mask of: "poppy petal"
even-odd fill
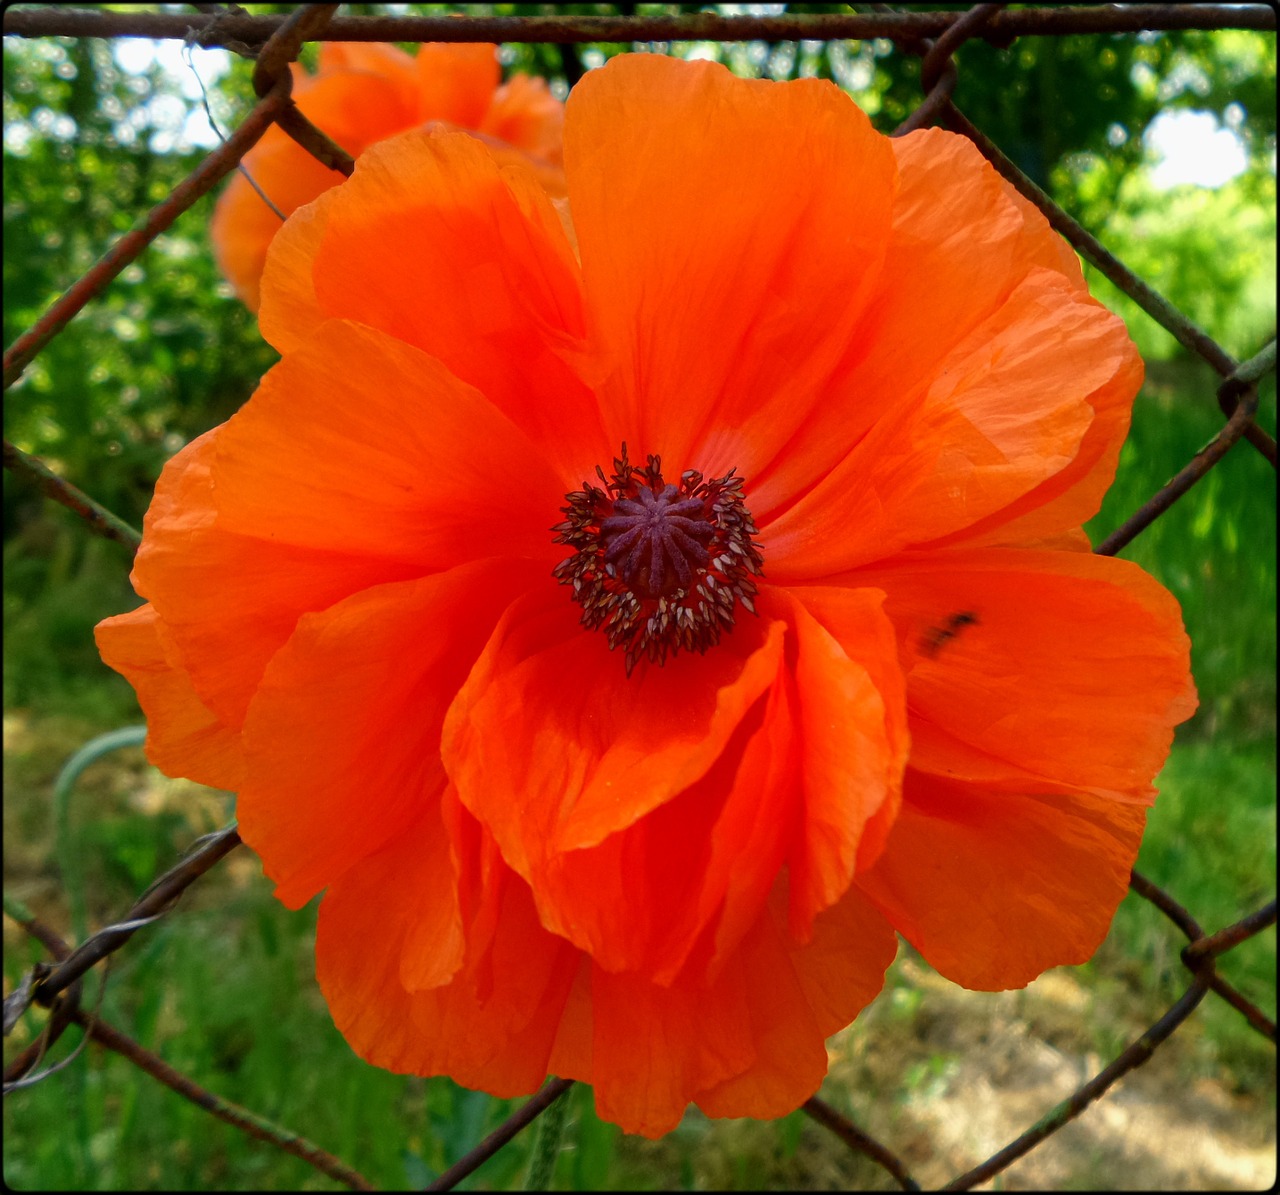
[[[201,701],[227,726],[238,730],[268,661],[292,633],[302,612],[322,609],[368,586],[422,575],[422,566],[361,556],[271,544],[270,539],[223,532],[210,520],[183,533],[183,524],[194,521],[177,517],[149,522],[158,529],[143,546],[135,566],[135,588],[151,598]]]
[[[249,534],[269,523],[272,542],[419,563],[425,572],[493,555],[541,557],[551,563],[557,553],[549,528],[564,500],[564,490],[527,437],[494,407],[435,360],[377,330],[341,321],[328,321],[270,371],[249,403],[221,429],[213,475],[221,527]],[[471,501],[496,486],[519,487],[507,500]]]
[[[438,811],[427,802],[383,848],[351,867],[331,886],[326,932],[335,951],[368,958],[382,950],[394,957],[398,951],[385,945],[389,941],[398,941],[399,981],[407,993],[445,986],[463,965],[466,943],[458,893],[458,884],[450,854],[450,840]],[[368,925],[342,913],[359,903],[379,911],[384,926],[377,938],[370,938]]]
[[[815,1093],[827,1071],[828,1059],[823,1040],[847,1025],[881,992],[885,972],[897,953],[897,938],[882,914],[855,886],[814,919],[812,939],[800,945],[785,931],[789,898],[781,888],[775,893],[770,913],[760,919],[753,935],[742,947],[741,976],[746,992],[756,1059],[746,1071],[696,1095],[696,1102],[708,1116],[773,1118],[787,1114]]]
[[[630,1132],[656,1138],[675,1127],[689,1102],[695,1101],[711,1116],[777,1116],[789,1112],[818,1088],[827,1067],[824,1039],[846,1023],[881,990],[884,972],[896,953],[896,938],[880,912],[855,890],[816,919],[812,940],[801,946],[785,930],[790,900],[783,882],[774,889],[767,908],[719,973],[708,981],[680,981],[668,986],[645,983],[641,976],[609,973],[596,965],[590,976],[592,1043],[589,1074],[569,1070],[553,1055],[552,1065],[593,1085],[599,1114]]]
[[[515,147],[496,135],[480,130],[466,130],[472,138],[483,145],[500,168],[515,166],[520,172],[530,174],[550,199],[561,221],[562,228],[577,257],[576,238],[567,209],[567,191],[563,168]],[[457,132],[455,125],[430,124],[424,127],[430,131]]]
[[[605,354],[598,389],[612,441],[626,440],[637,453],[659,453],[678,471],[692,466],[714,477],[735,466],[750,482],[804,421],[876,284],[885,249],[896,177],[892,149],[851,100],[832,84],[809,79],[785,86],[736,78],[717,63],[676,61],[656,55],[623,55],[579,80],[566,103],[565,163],[589,309]],[[799,186],[779,186],[779,179],[804,180]]]
[[[500,71],[495,46],[489,43],[424,43],[419,48],[415,64],[420,105],[418,121],[441,120],[470,129],[481,127],[500,81]]]
[[[774,684],[763,704],[761,726],[747,739],[731,790],[708,834],[707,858],[697,878],[697,890],[683,916],[699,928],[706,923],[713,928],[706,941],[708,976],[723,966],[761,916],[782,864],[794,848],[801,802],[798,782],[800,742],[794,726],[796,697],[791,683]],[[654,975],[658,982],[666,982],[674,970]],[[684,973],[691,979],[699,974],[695,965]]]
[[[1052,272],[1038,268],[1013,293],[1006,304],[953,350],[918,403],[881,421],[840,464],[778,518],[760,526],[771,580],[782,583],[815,579],[956,533],[1004,509],[1070,465],[1095,415],[1089,397],[1124,369],[1133,352],[1122,322]]]
[[[491,105],[477,129],[553,166],[562,165],[564,105],[551,94],[545,80],[524,74],[515,74],[494,93]]]
[[[1078,529],[1099,511],[1104,495],[1114,479],[1122,445],[1128,433],[1133,400],[1142,383],[1145,368],[1135,346],[1130,343],[1128,355],[1115,374],[1087,398],[1096,413],[1073,459],[1066,467],[999,512],[950,537],[943,538],[931,546],[948,547],[954,544],[972,547],[1039,544],[1046,547],[1058,536],[1079,534],[1082,548],[1089,549],[1088,539]]]
[[[282,354],[306,343],[325,318],[316,298],[313,271],[314,260],[324,233],[327,208],[331,193],[327,191],[314,201],[296,210],[274,236],[260,272],[261,303],[259,313],[259,329],[264,339]]]
[[[893,628],[882,609],[884,594],[875,589],[813,587],[763,593],[762,614],[774,609],[791,623],[797,644],[791,670],[797,694],[803,812],[791,867],[791,933],[804,939],[815,914],[835,903],[846,890],[856,870],[867,867],[878,852],[896,814],[908,746],[905,699]]]
[[[296,101],[303,114],[352,156],[359,156],[372,144],[421,122],[419,104],[412,68],[402,72],[356,68],[325,70],[300,86]],[[299,155],[311,156],[289,138]]]
[[[387,43],[349,42],[326,42],[319,45],[317,76],[351,71],[397,79],[416,79],[415,58],[398,47]]]
[[[595,966],[590,981],[593,1039],[591,1082],[599,1115],[629,1132],[656,1139],[676,1127],[694,1095],[745,1071],[755,1059],[752,1024],[741,961],[733,959],[709,985],[660,987],[632,974],[614,974]]]
[[[556,466],[563,494],[577,487],[595,464],[618,450],[603,437],[594,398],[565,360],[580,354],[583,323],[577,263],[552,204],[526,168],[499,165],[476,139],[460,133],[413,131],[372,146],[328,206],[325,233],[313,267],[317,299],[326,315],[359,321],[423,350],[482,393],[538,443]],[[376,247],[395,244],[394,254]]]
[[[1051,269],[1072,292],[1087,294],[1077,256],[1037,209],[1011,187],[966,137],[937,129],[926,129],[892,140],[900,181],[887,260],[877,291],[877,303],[843,367],[857,370],[858,383],[875,393],[898,393],[936,375],[943,360],[982,323],[998,312],[1034,269]]]
[[[741,623],[707,656],[680,653],[659,666],[640,660],[630,678],[623,677],[621,656],[609,651],[604,635],[583,632],[566,592],[552,591],[515,604],[500,623],[450,709],[444,732],[444,764],[463,804],[491,830],[511,867],[529,879],[552,853],[592,846],[676,796],[710,769],[748,709],[774,681],[781,657],[783,626],[756,620]]]
[[[155,609],[148,603],[133,611],[102,620],[95,628],[95,639],[104,662],[130,680],[148,723],[145,751],[149,762],[169,776],[183,776],[209,786],[234,791],[240,787],[245,763],[237,734],[221,722],[198,698],[172,647],[166,651]]]
[[[238,729],[266,663],[291,634],[301,613],[321,609],[369,585],[400,580],[481,556],[552,551],[549,528],[562,497],[525,438],[473,392],[422,355],[369,329],[334,326],[276,367],[241,412],[215,432],[193,443],[167,465],[157,486],[133,572],[135,588],[152,601],[174,639],[198,695],[226,725]],[[484,492],[495,476],[520,477],[527,501],[459,508],[457,493]],[[351,370],[352,352],[364,353],[361,371]]]
[[[974,546],[1043,543],[1079,528],[1096,514],[1115,474],[1121,446],[1128,432],[1133,398],[1141,385],[1144,366],[1135,344],[1127,344],[1127,355],[1114,375],[1087,398],[1096,413],[1071,463],[1004,510],[935,545],[944,547],[954,542]],[[1013,257],[1015,272],[1028,265],[1054,269],[1078,291],[1087,291],[1077,256],[1065,240],[1050,228],[1044,214],[1002,177],[996,176],[1005,198],[1020,214],[1022,225]],[[915,177],[943,167],[946,157],[936,139],[947,136],[957,144],[948,147],[954,155],[970,158],[973,169],[993,176],[995,172],[969,140],[929,129],[894,140],[906,191]],[[972,270],[953,310],[942,312],[929,308],[925,321],[933,329],[966,327],[968,304],[993,271],[990,256],[984,252],[980,270]],[[931,247],[944,241],[943,223],[952,219],[953,204],[920,203],[912,216],[913,235]],[[930,277],[947,258],[932,255],[928,269],[887,270],[885,275],[895,282]],[[918,319],[930,295],[908,295],[901,309]],[[931,336],[923,347],[917,339],[916,351],[943,339]],[[983,203],[994,207],[990,197],[984,196]],[[943,288],[931,287],[931,294],[941,293]]]
[[[212,467],[220,427],[191,442],[165,465],[144,520],[144,535],[131,576],[136,591],[151,600],[199,699],[227,726],[237,732],[266,662],[291,633],[301,612],[325,606],[366,584],[397,578],[397,569],[375,558],[277,548],[268,540],[220,532],[213,500]]]
[[[445,711],[503,608],[544,570],[508,560],[474,562],[428,578],[370,587],[322,611],[300,617],[295,631],[267,667],[245,720],[244,739],[249,767],[237,802],[243,839],[259,854],[282,902],[296,908],[352,865],[403,831],[427,803],[438,800],[445,781],[440,756],[440,730]]]
[[[430,904],[453,874],[446,858],[441,859],[439,815],[429,811],[381,852],[364,860],[334,882],[321,902],[316,944],[317,976],[335,1023],[355,1051],[369,1063],[400,1073],[447,1074],[462,1084],[508,1098],[533,1092],[542,1082],[578,961],[577,951],[539,926],[527,888],[508,872],[496,880],[494,932],[477,943],[466,930],[464,961],[448,981],[430,987],[423,979],[437,979],[457,961],[453,897]],[[415,972],[431,939],[444,944],[448,965],[437,963],[429,975]],[[501,975],[501,984],[485,984],[485,973]],[[438,867],[423,867],[423,857],[441,861]],[[430,918],[427,928],[412,913]]]
[[[954,348],[982,322],[998,311],[1033,267],[1055,268],[1076,290],[1084,290],[1078,262],[1064,240],[1050,229],[1043,216],[1009,187],[968,139],[938,129],[921,130],[890,141],[900,174],[885,262],[877,281],[875,303],[864,313],[829,383],[825,400],[813,408],[786,452],[778,455],[765,474],[751,476],[753,511],[763,519],[807,489],[834,465],[879,421],[920,394]]]
[[[242,173],[234,174],[216,205],[209,232],[218,266],[251,311],[259,310],[261,279],[272,241],[282,231],[284,218],[343,180],[343,175],[324,166],[274,126],[244,158],[243,165],[268,200],[269,204]]]
[[[1081,793],[1038,796],[991,791],[985,786],[956,782],[908,769],[902,808],[883,855],[874,867],[855,882],[941,975],[971,989],[996,990],[1024,986],[1049,967],[1086,962],[1105,936],[1116,908],[1124,896],[1145,823],[1145,808]]]
[[[1166,759],[1175,725],[1191,715],[1196,703],[1189,677],[1189,646],[1176,602],[1166,590],[1133,563],[1076,552],[986,549],[931,553],[878,566],[858,575],[887,591],[886,609],[897,630],[911,716],[912,767],[943,777],[980,781],[1019,791],[1058,792],[1072,788],[1120,795],[1148,803],[1154,794],[1150,781]]]
[[[323,165],[280,129],[273,127],[252,147],[217,202],[210,234],[219,266],[251,311],[259,308],[261,278],[272,240],[281,230],[284,218],[344,181],[344,175]],[[358,156],[368,145],[418,123],[416,94],[411,77],[399,83],[392,76],[371,74],[361,70],[337,70],[323,77],[304,76],[296,86],[295,98],[301,112],[351,155]]]
[[[720,967],[755,923],[793,841],[796,803],[794,736],[784,710],[788,687],[777,683],[749,710],[708,772],[665,804],[592,847],[558,853],[536,868],[533,884],[544,924],[582,947],[605,970],[637,972],[662,985]]]

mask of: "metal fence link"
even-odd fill
[[[1275,9],[1267,5],[1143,5],[1007,9],[1004,4],[984,2],[963,13],[900,11],[878,4],[874,13],[760,17],[701,14],[619,17],[334,17],[338,4],[303,5],[287,16],[251,16],[235,6],[201,5],[202,15],[46,8],[10,8],[3,14],[6,35],[176,38],[201,46],[221,46],[256,62],[252,83],[259,100],[232,135],[58,299],[3,355],[6,390],[46,345],[175,219],[231,172],[274,122],[328,168],[351,174],[353,159],[300,113],[291,100],[291,65],[305,42],[315,40],[549,42],[713,40],[718,41],[887,38],[920,59],[924,99],[893,135],[938,123],[971,139],[997,170],[1037,207],[1078,252],[1223,379],[1215,396],[1227,420],[1212,441],[1095,550],[1112,555],[1164,513],[1244,438],[1275,466],[1276,440],[1255,422],[1258,381],[1277,367],[1275,339],[1242,364],[1128,268],[1019,170],[952,101],[961,77],[955,54],[970,39],[981,38],[1004,47],[1020,36],[1186,29],[1276,29]],[[4,1074],[6,1089],[30,1074],[64,1029],[72,1023],[212,1114],[303,1159],[352,1189],[372,1189],[364,1177],[307,1141],[211,1094],[81,1007],[79,989],[84,973],[125,945],[136,932],[168,913],[184,890],[240,844],[234,826],[207,837],[141,895],[121,921],[98,931],[74,949],[17,902],[6,898],[4,911],[47,949],[56,964],[39,964],[5,1002],[5,1033],[32,1003],[53,1010],[42,1037],[12,1060]],[[963,1191],[989,1180],[1079,1115],[1124,1075],[1146,1062],[1212,991],[1274,1044],[1276,1023],[1216,972],[1216,960],[1277,922],[1275,901],[1210,934],[1172,896],[1134,871],[1130,890],[1159,908],[1189,940],[1180,953],[1191,982],[1172,1006],[1110,1063],[1011,1143],[942,1188]],[[6,439],[4,465],[73,511],[94,531],[135,549],[140,538],[135,530]],[[555,1078],[430,1187],[450,1190],[569,1090],[573,1081]],[[904,1190],[920,1189],[896,1154],[816,1096],[802,1105],[805,1113],[878,1165]]]

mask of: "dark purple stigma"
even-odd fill
[[[644,484],[638,488],[637,500],[620,497],[613,502],[613,513],[599,523],[605,561],[617,569],[623,581],[641,596],[654,599],[692,588],[696,570],[705,568],[711,559],[706,546],[715,536],[715,529],[707,520],[706,505],[701,498],[681,497],[677,486],[668,484],[658,493]]]

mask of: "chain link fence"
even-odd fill
[[[882,4],[865,13],[754,16],[705,13],[646,16],[549,16],[335,17],[336,4],[304,5],[287,16],[252,16],[235,6],[194,5],[201,14],[12,7],[4,13],[4,33],[23,37],[170,38],[203,47],[222,47],[253,61],[257,103],[236,129],[165,200],[154,207],[50,307],[4,354],[4,386],[10,387],[51,340],[183,212],[230,174],[274,122],[325,165],[350,175],[354,160],[292,105],[290,65],[307,41],[540,42],[560,45],[571,84],[582,71],[575,46],[596,42],[892,40],[899,52],[920,57],[923,100],[893,135],[936,124],[970,138],[997,170],[1044,213],[1051,225],[1092,265],[1220,377],[1214,397],[1224,419],[1216,435],[1095,549],[1114,555],[1201,481],[1230,452],[1258,451],[1275,467],[1276,441],[1256,420],[1259,381],[1277,368],[1275,338],[1240,362],[1126,266],[1020,170],[963,112],[955,100],[961,77],[956,51],[976,37],[1005,48],[1021,37],[1203,29],[1275,30],[1275,9],[1265,5],[1144,5],[1013,9],[989,2],[962,12],[900,12]],[[68,1065],[76,1055],[42,1069],[42,1062],[67,1026],[78,1024],[87,1040],[115,1051],[210,1114],[309,1163],[322,1173],[354,1189],[374,1189],[365,1177],[314,1144],[204,1089],[106,1022],[81,994],[87,973],[172,909],[184,891],[241,844],[231,827],[204,838],[142,894],[124,916],[74,947],[17,901],[5,896],[5,911],[47,950],[53,962],[38,964],[5,1000],[5,1036],[34,1003],[50,1013],[38,1038],[5,1066],[5,1095]],[[947,1182],[943,1189],[967,1190],[992,1179],[1078,1116],[1164,1044],[1210,994],[1231,1006],[1256,1031],[1274,1044],[1276,1023],[1218,972],[1217,960],[1276,923],[1275,900],[1220,929],[1206,929],[1173,896],[1134,871],[1130,890],[1159,909],[1188,941],[1180,951],[1186,989],[1148,1028],[1087,1082],[987,1160]],[[90,529],[135,551],[141,535],[116,515],[6,438],[4,467],[77,515]],[[427,1189],[451,1189],[563,1096],[573,1081],[553,1080]],[[802,1107],[808,1116],[878,1165],[904,1190],[920,1189],[898,1154],[816,1095]]]

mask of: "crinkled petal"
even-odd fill
[[[443,739],[446,768],[463,804],[491,830],[511,866],[527,879],[551,853],[594,845],[676,796],[710,769],[744,715],[775,679],[781,658],[782,626],[753,619],[740,624],[704,657],[682,652],[658,666],[642,660],[628,679],[619,653],[610,652],[604,634],[582,630],[577,607],[563,588],[553,587],[513,606],[498,627],[450,710]]]
[[[144,535],[131,576],[135,589],[152,602],[171,642],[167,647],[189,677],[197,696],[223,724],[237,732],[268,660],[292,633],[301,612],[323,608],[363,587],[420,573],[422,569],[367,556],[284,547],[270,541],[270,524],[264,523],[260,535],[229,534],[217,528],[211,469],[223,425],[192,442],[165,465],[144,521]]]
[[[626,440],[635,454],[658,453],[675,469],[695,467],[714,477],[733,467],[750,481],[784,446],[822,396],[822,387],[875,286],[885,250],[896,178],[892,149],[852,101],[829,82],[803,81],[785,86],[736,78],[717,63],[676,61],[654,54],[616,57],[578,82],[566,104],[565,161],[589,310],[603,355],[599,392],[612,442]]]
[[[1135,345],[1128,343],[1126,356],[1115,374],[1087,398],[1095,415],[1070,464],[1004,509],[953,536],[941,539],[931,546],[969,546],[1028,545],[1053,546],[1055,541],[1078,535],[1078,546],[1088,549],[1089,542],[1079,528],[1099,511],[1104,496],[1114,479],[1122,445],[1128,433],[1133,402],[1144,377],[1144,365]]]
[[[1132,563],[1084,553],[997,549],[956,550],[889,562],[858,576],[887,591],[886,610],[896,629],[911,715],[912,767],[927,773],[1020,791],[1055,792],[1074,789],[1116,794],[1122,799],[1147,802],[1155,795],[1150,783],[1167,756],[1175,727],[1196,709],[1189,669],[1189,645],[1176,601],[1161,585]]]
[[[814,589],[783,597],[761,594],[768,638],[745,663],[723,657],[726,646],[749,648],[759,639],[738,640],[745,628],[680,676],[672,673],[682,656],[623,681],[616,660],[558,611],[499,630],[450,717],[445,756],[464,803],[492,829],[508,860],[532,884],[544,924],[587,950],[604,970],[638,972],[667,985],[686,964],[698,973],[721,966],[758,914],[785,858],[792,863],[795,933],[806,935],[814,915],[840,898],[857,869],[874,859],[894,818],[906,752],[905,703],[893,629],[880,610],[881,592]],[[783,627],[794,626],[794,682],[777,671]],[[742,670],[714,680],[698,677],[713,661]],[[577,679],[569,694],[555,691],[554,682],[567,674]]]
[[[746,986],[748,979],[740,959],[733,959],[708,986],[658,986],[631,974],[614,974],[595,966],[590,978],[593,1036],[591,1083],[599,1115],[628,1131],[656,1139],[675,1128],[695,1094],[742,1073],[756,1058]]]
[[[380,950],[394,958],[398,954],[400,984],[408,994],[445,986],[461,968],[467,944],[458,896],[458,882],[450,852],[450,840],[435,800],[425,800],[415,814],[382,849],[357,862],[335,881],[326,900],[328,944],[333,951],[368,958]],[[380,926],[374,937],[366,920],[350,915],[349,909],[362,903],[378,914]]]
[[[417,351],[366,328],[332,325],[285,357],[234,419],[182,451],[164,470],[146,518],[144,542],[135,562],[134,586],[157,607],[200,698],[228,726],[238,729],[267,662],[291,634],[301,613],[320,610],[371,585],[401,580],[488,556],[543,555],[548,570],[554,551],[548,530],[564,496],[526,437],[473,391]],[[487,491],[496,478],[518,478],[519,493],[510,503],[480,505],[458,497]]]
[[[836,466],[876,423],[913,404],[936,375],[942,362],[973,329],[998,311],[1032,267],[1043,266],[1062,271],[1077,289],[1084,289],[1075,257],[1040,214],[1011,190],[968,139],[940,130],[922,130],[890,141],[900,174],[884,266],[877,277],[875,300],[861,318],[826,389],[824,400],[812,409],[785,452],[779,454],[765,473],[750,476],[756,517],[765,518],[810,488],[815,481]]]
[[[816,1091],[826,1074],[828,1060],[823,1040],[850,1023],[882,989],[885,971],[896,955],[897,939],[881,913],[854,887],[815,919],[811,939],[801,945],[785,931],[790,900],[781,886],[741,952],[741,981],[745,989],[755,1058],[748,1070],[696,1095],[698,1105],[708,1116],[774,1118],[794,1110]]]
[[[503,866],[487,878],[485,899],[496,914],[483,924],[469,920],[447,888],[459,871],[444,858],[435,813],[427,814],[381,852],[355,866],[332,886],[321,907],[316,957],[321,985],[339,1028],[363,1058],[391,1070],[423,1074],[448,1073],[459,1081],[506,1097],[531,1092],[549,1072],[591,1083],[600,1114],[631,1132],[654,1137],[672,1129],[695,1098],[711,1115],[781,1116],[814,1092],[825,1070],[824,1038],[850,1021],[879,989],[896,947],[895,935],[873,905],[853,890],[817,919],[812,941],[800,946],[785,934],[788,899],[782,884],[716,979],[664,986],[648,983],[641,976],[605,972],[537,923],[527,886]],[[437,961],[424,976],[415,972],[430,945]],[[457,925],[466,941],[458,968]]]
[[[296,908],[362,858],[398,836],[444,788],[440,736],[444,713],[506,605],[543,573],[542,568],[507,560],[489,560],[463,566],[436,576],[368,588],[321,612],[305,615],[266,669],[245,720],[244,739],[249,767],[238,799],[238,816],[243,838],[260,856],[282,902]]]
[[[908,769],[903,806],[880,861],[855,882],[939,973],[966,987],[990,991],[1023,986],[1050,967],[1085,962],[1100,945],[1125,890],[1145,825],[1144,807],[1080,793],[1035,796],[991,791],[987,786],[954,781]]]
[[[656,1138],[675,1127],[690,1102],[695,1101],[710,1115],[776,1117],[793,1110],[817,1089],[826,1070],[825,1038],[848,1023],[881,989],[884,972],[896,952],[896,938],[881,914],[855,890],[816,919],[812,940],[801,946],[786,931],[789,901],[784,883],[777,886],[747,935],[714,977],[655,986],[636,975],[610,973],[597,966],[579,977],[564,1014],[580,1023],[563,1027],[550,1063],[555,1073],[590,1082],[599,1114],[630,1132]],[[580,1041],[589,1022],[590,1047]]]
[[[105,619],[95,627],[95,640],[104,661],[132,684],[148,723],[145,751],[151,763],[169,776],[182,776],[213,787],[236,791],[243,777],[244,761],[238,734],[220,721],[200,700],[172,650],[166,654],[160,625],[153,607],[146,603],[134,611]]]
[[[604,440],[594,398],[567,362],[581,355],[584,326],[577,263],[554,208],[530,171],[517,166],[501,167],[476,139],[459,133],[417,130],[375,145],[362,156],[353,175],[326,207],[326,225],[312,272],[318,303],[326,315],[363,322],[434,356],[463,381],[475,387],[538,443],[561,477],[561,495],[579,486],[592,467],[619,447]]]
[[[448,1074],[461,1083],[506,1098],[533,1092],[542,1082],[580,956],[574,949],[539,926],[527,887],[507,871],[493,878],[492,898],[496,912],[491,934],[473,934],[466,929],[462,963],[448,981],[432,986],[422,981],[439,978],[457,959],[452,899],[439,890],[454,879],[447,857],[441,858],[437,813],[425,811],[421,819],[381,852],[356,865],[331,886],[320,907],[316,946],[318,979],[336,1025],[355,1051],[368,1062],[396,1072],[425,1075]],[[424,949],[435,946],[449,962],[418,975]]]
[[[551,563],[557,552],[548,529],[565,497],[563,488],[531,441],[504,415],[435,360],[377,330],[343,321],[328,321],[269,372],[250,402],[220,432],[213,476],[220,525],[227,531],[269,536],[275,543],[414,562],[428,572],[493,555],[540,557]]]
[[[1126,356],[1114,376],[1088,396],[1095,415],[1071,463],[1007,508],[961,532],[954,540],[971,546],[1044,542],[1073,532],[1096,514],[1116,472],[1120,449],[1128,431],[1132,404],[1143,379],[1143,363],[1135,345],[1128,343]],[[1009,277],[1036,265],[1054,270],[1082,294],[1087,290],[1076,255],[1064,239],[1051,229],[1043,213],[993,170],[969,139],[933,130],[923,130],[894,141],[905,194],[932,172],[960,167],[987,177],[980,199],[983,211],[998,207],[988,190],[993,176],[1021,219],[1021,231],[1013,239]],[[886,269],[885,277],[907,288],[892,305],[917,320],[924,304],[951,290],[931,284],[925,293],[909,294],[913,284],[947,268],[944,263],[968,256],[960,246],[949,242],[956,197],[952,188],[947,205],[926,201],[924,192],[908,218],[901,203],[895,212],[895,231],[902,229],[931,256],[929,269]],[[934,329],[946,328],[959,336],[980,308],[977,291],[996,275],[990,253],[982,252],[976,266],[969,258],[967,285],[955,289],[949,310],[929,310],[928,323]],[[944,339],[932,336],[922,345],[918,337],[911,343],[911,360],[921,360],[920,348],[930,351]]]
[[[778,518],[760,525],[772,581],[815,580],[963,530],[1004,510],[1071,465],[1095,416],[1090,397],[1126,368],[1133,351],[1122,323],[1055,273],[1038,268],[1013,292],[1006,304],[951,351],[918,403],[879,422],[843,461]]]
[[[1033,269],[1050,269],[1071,290],[1082,296],[1086,290],[1078,261],[1069,246],[1048,224],[1045,217],[1007,183],[966,137],[932,128],[891,140],[900,178],[886,267],[879,279],[876,302],[841,368],[855,372],[857,385],[876,394],[910,391],[936,375],[943,361],[981,324],[998,312]]]
[[[421,575],[421,566],[384,561],[378,558],[273,545],[267,538],[229,534],[210,526],[198,527],[185,540],[174,525],[157,524],[163,529],[157,536],[139,573],[139,590],[152,598],[173,639],[176,654],[201,700],[226,726],[238,730],[268,661],[293,632],[302,613],[322,609],[369,586]]]
[[[876,589],[812,587],[785,591],[767,589],[761,593],[761,614],[787,618],[795,635],[794,657],[788,661],[794,678],[796,717],[801,738],[800,769],[803,809],[790,866],[791,930],[798,939],[806,936],[815,914],[835,903],[847,889],[856,870],[867,867],[880,849],[897,810],[908,746],[905,699],[893,628],[881,608],[885,595]]]
[[[663,985],[720,967],[756,921],[793,840],[798,805],[795,779],[795,738],[785,707],[789,687],[776,682],[743,718],[708,771],[677,796],[595,846],[551,854],[533,869],[533,885],[545,924],[589,951],[597,965],[609,971],[632,971]]]

